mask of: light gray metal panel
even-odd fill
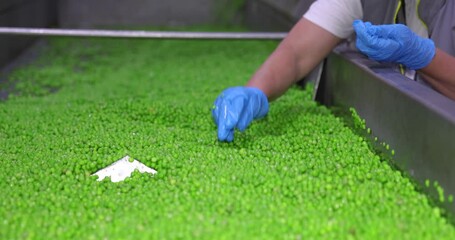
[[[11,35],[34,36],[57,36],[80,37],[94,37],[117,38],[147,38],[170,39],[218,39],[222,40],[233,39],[238,39],[251,40],[255,39],[270,40],[281,40],[288,34],[284,32],[205,32],[194,32],[172,31],[149,31],[127,30],[114,30],[84,29],[61,29],[39,28],[18,28],[0,27],[0,35]]]
[[[358,54],[341,52],[333,54],[328,58],[323,80],[324,84],[320,86],[319,98],[324,104],[345,107],[343,108],[354,107],[360,116],[366,120],[367,127],[371,128],[374,135],[389,144],[396,154],[394,158],[400,168],[406,171],[418,181],[423,186],[425,180],[438,181],[445,191],[446,197],[449,193],[455,196],[455,102],[424,85],[406,78],[397,72],[393,71],[389,68],[367,61]],[[447,202],[447,198],[443,205],[453,213],[455,213],[455,204]],[[423,188],[437,198],[434,188],[429,189]],[[370,64],[369,68],[365,63]]]
[[[175,0],[168,0],[164,1],[160,0],[95,0],[59,0],[59,25],[64,28],[91,28],[99,26],[129,26],[174,25],[205,24],[212,22],[215,18],[214,11],[216,1],[208,0],[193,0],[189,1]]]

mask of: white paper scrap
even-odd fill
[[[147,166],[135,159],[130,162],[130,156],[126,156],[121,159],[113,163],[107,167],[100,170],[93,174],[98,176],[98,181],[102,181],[106,177],[110,177],[112,182],[118,182],[122,181],[128,177],[130,177],[133,171],[137,169],[141,173],[145,173],[156,174],[157,171]]]

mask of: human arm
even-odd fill
[[[250,79],[245,86],[228,88],[217,97],[212,112],[212,116],[218,128],[218,140],[231,142],[234,137],[234,128],[244,131],[252,121],[268,114],[268,102],[274,100],[286,92],[289,87],[302,78],[312,69],[343,39],[351,35],[353,31],[352,26],[352,21],[363,16],[362,6],[360,0],[318,0],[313,3],[310,8],[291,30],[287,36]],[[326,15],[327,11],[333,14]]]
[[[437,48],[435,55],[431,62],[427,66],[423,68],[418,71],[430,85],[434,87],[435,89],[451,99],[455,100],[455,58],[452,56]]]
[[[420,37],[415,34],[407,27],[401,24],[383,25],[374,25],[357,20],[352,23],[357,34],[357,48],[370,58],[379,61],[400,63],[411,69],[417,70],[424,78],[431,85],[437,90],[448,97],[455,100],[455,58],[441,50],[436,48],[432,40]]]
[[[276,49],[256,72],[246,85],[250,87],[255,87],[263,91],[270,101],[274,100],[286,92],[288,88],[301,79],[313,69],[341,40],[341,39],[310,21],[303,17],[293,28],[288,35],[279,45]]]
[[[230,142],[234,140],[234,129],[237,128],[243,132],[253,120],[263,117],[268,113],[268,102],[273,100],[284,94],[289,87],[302,78],[318,64],[342,39],[336,36],[306,19],[302,18],[293,28],[285,39],[281,42],[277,48],[268,58],[248,82],[245,87],[235,87],[224,90],[215,101],[212,111],[212,116],[218,128],[217,135],[219,140]]]

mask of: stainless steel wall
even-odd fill
[[[222,13],[232,12],[230,0],[116,0],[0,0],[0,26],[17,27],[43,27],[56,26],[66,28],[70,27],[81,28],[88,28],[108,26],[156,26],[208,24],[218,21],[220,17],[227,17]],[[0,69],[13,59],[32,43],[35,38],[19,36],[0,36]]]
[[[247,2],[245,16],[245,22],[247,26],[253,29],[263,31],[286,31],[291,29],[294,24],[298,21],[307,10],[314,0],[282,0],[278,1],[274,0],[248,0]]]
[[[60,27],[67,27],[88,28],[104,26],[123,26],[178,25],[207,24],[216,19],[216,10],[218,1],[208,0],[192,0],[190,1],[180,0],[97,0],[59,0],[59,23]]]
[[[56,4],[57,0],[0,0],[0,26],[17,27],[45,27],[56,24]],[[0,68],[9,62],[33,42],[34,38],[29,37],[5,36],[0,36]]]
[[[90,0],[0,0],[0,26],[19,27],[43,27],[56,26],[66,28],[70,27],[81,28],[88,28],[108,26],[157,26],[207,24],[218,22],[228,23],[231,18],[238,18],[233,20],[245,19],[247,24],[255,30],[276,31],[288,30],[306,10],[313,0],[245,0],[246,6],[239,6],[243,1],[221,0]],[[0,68],[17,56],[21,51],[32,43],[34,38],[19,36],[0,36]]]

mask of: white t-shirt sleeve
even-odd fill
[[[344,39],[348,37],[353,33],[353,29],[352,24],[355,19],[363,19],[363,14],[362,5],[360,0],[317,0],[310,6],[309,10],[305,13],[303,17],[333,34],[338,37]]]

